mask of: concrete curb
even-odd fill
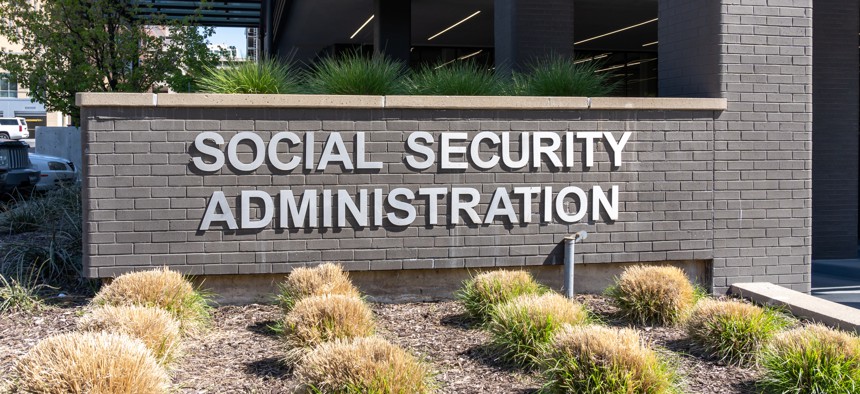
[[[845,330],[860,332],[860,310],[792,290],[767,282],[759,282],[755,283],[736,283],[731,286],[730,293],[739,297],[746,298],[763,305],[784,307],[795,315]]]

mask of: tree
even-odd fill
[[[193,17],[182,21],[172,21],[158,15],[145,15],[134,0],[0,0],[0,7],[0,34],[24,48],[22,53],[0,53],[0,68],[16,76],[19,83],[29,87],[31,99],[44,104],[49,111],[58,111],[71,115],[75,124],[79,124],[80,112],[74,101],[76,92],[146,92],[161,84],[167,84],[176,91],[194,91],[196,78],[207,68],[217,64],[218,58],[207,49],[206,40],[214,31],[210,28],[199,28],[194,25]]]

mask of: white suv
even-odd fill
[[[21,118],[0,118],[0,140],[5,139],[16,139],[29,138],[29,133],[27,124],[25,119]]]

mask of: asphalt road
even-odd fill
[[[860,259],[848,259],[846,260],[813,260],[812,265],[812,295],[835,302],[860,309]]]

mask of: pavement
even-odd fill
[[[812,265],[812,288],[811,295],[855,308],[860,309],[860,258],[853,259],[827,260],[813,260]]]

